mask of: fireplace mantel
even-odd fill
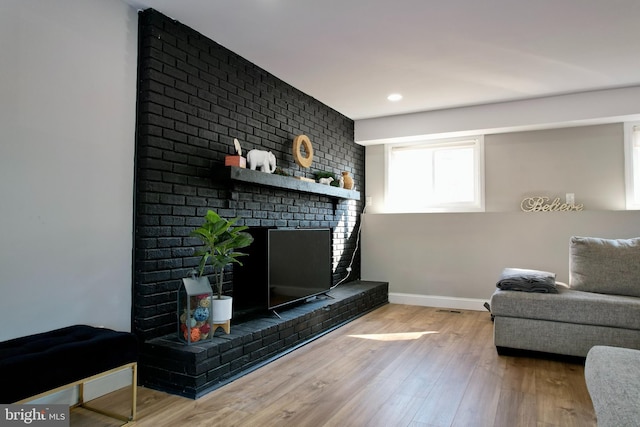
[[[298,192],[318,194],[336,199],[345,199],[360,200],[360,192],[318,183],[305,181],[289,176],[285,176],[232,166],[224,166],[215,171],[218,176],[233,182],[240,182],[263,186],[292,190]]]

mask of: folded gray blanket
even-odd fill
[[[500,290],[508,290],[529,292],[552,293],[558,293],[555,280],[555,273],[537,270],[514,268],[505,268],[502,273],[499,280],[496,285]]]

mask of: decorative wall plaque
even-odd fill
[[[528,197],[523,199],[520,206],[522,211],[527,212],[545,212],[568,211],[582,211],[584,208],[583,204],[565,203],[560,202],[560,198],[558,197],[551,201],[550,197],[538,196]]]

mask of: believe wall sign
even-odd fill
[[[559,196],[550,202],[550,197],[536,196],[534,197],[528,197],[523,199],[520,205],[523,212],[544,212],[567,211],[582,211],[584,208],[583,204],[565,203],[561,203]]]

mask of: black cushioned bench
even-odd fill
[[[131,421],[135,418],[136,400],[138,346],[137,338],[133,334],[84,325],[75,325],[51,331],[0,342],[0,376],[3,384],[0,388],[0,403],[24,403],[73,386],[79,386],[79,401],[77,405],[126,421]],[[83,389],[86,382],[111,374],[124,369],[132,369],[132,404],[131,415],[127,417],[90,407],[84,402]]]

